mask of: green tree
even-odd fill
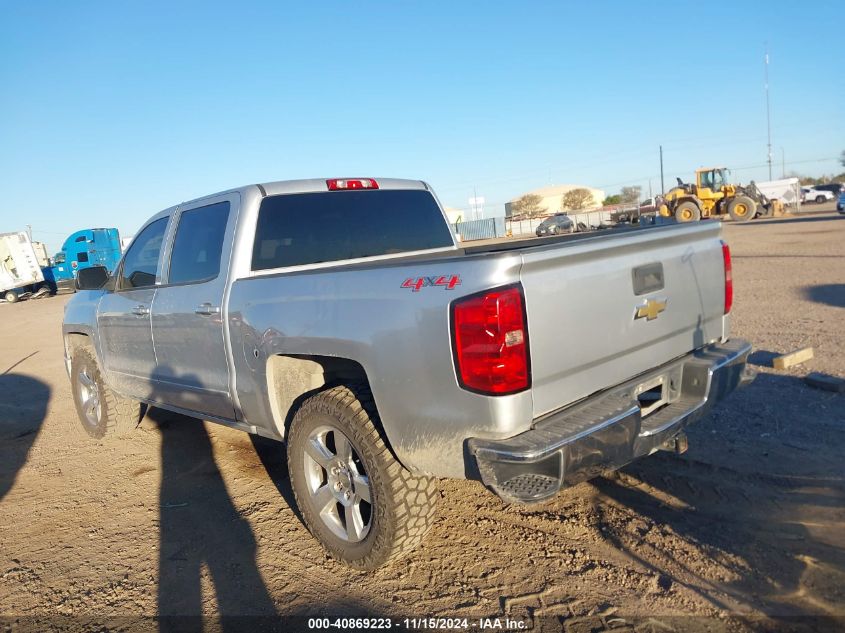
[[[620,193],[621,203],[628,204],[634,204],[639,201],[641,194],[641,186],[627,186],[622,188]]]
[[[543,215],[547,213],[547,208],[542,205],[543,197],[537,194],[527,194],[514,201],[511,206],[513,216],[525,216],[531,218]]]
[[[602,203],[603,206],[608,206],[621,204],[622,200],[622,196],[619,194],[615,194],[605,198]]]
[[[567,192],[562,196],[561,209],[564,210],[572,210],[574,211],[581,210],[592,204],[593,200],[592,194],[587,188],[575,188]]]

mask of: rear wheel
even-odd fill
[[[17,302],[18,300],[18,295],[13,291],[10,290],[5,293],[4,297],[7,302],[12,303]]]
[[[395,459],[381,437],[375,423],[377,418],[369,391],[364,386],[338,386],[316,394],[304,402],[291,423],[288,444],[288,466],[295,498],[307,528],[332,556],[357,569],[372,570],[404,555],[418,545],[433,523],[435,504],[438,493],[435,479],[413,475]]]
[[[680,202],[676,208],[674,213],[675,219],[679,222],[691,222],[700,220],[701,214],[699,207],[694,203],[690,201]]]
[[[728,205],[728,213],[734,221],[742,222],[751,220],[756,214],[757,204],[750,198],[746,196],[737,196],[730,201]]]
[[[135,429],[140,421],[141,413],[141,404],[136,401],[120,396],[110,389],[104,382],[97,362],[92,349],[86,346],[80,346],[74,350],[71,362],[71,377],[74,401],[79,419],[86,434],[99,440],[107,435],[121,436]]]
[[[818,196],[815,198],[815,202],[818,203],[822,203],[826,200],[824,196]]]

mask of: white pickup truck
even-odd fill
[[[540,502],[567,486],[660,449],[684,450],[684,427],[753,376],[745,367],[750,344],[729,337],[732,292],[730,255],[718,222],[622,229],[460,248],[441,207],[426,182],[392,179],[320,179],[252,185],[187,202],[157,213],[138,232],[112,277],[98,267],[79,271],[77,294],[68,302],[63,325],[67,367],[81,424],[94,438],[137,427],[142,403],[212,421],[285,442],[292,486],[306,526],[334,557],[360,569],[380,567],[418,544],[433,521],[437,478],[476,478],[507,502]]]

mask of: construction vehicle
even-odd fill
[[[768,215],[772,214],[775,206],[756,186],[753,181],[747,187],[730,183],[730,174],[729,169],[722,167],[696,169],[695,184],[686,184],[678,177],[678,185],[664,195],[662,203],[659,207],[659,214],[665,217],[673,217],[679,222],[689,222],[711,217],[729,215],[735,221],[743,222],[750,220],[759,214]]]

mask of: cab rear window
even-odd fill
[[[259,210],[252,260],[252,270],[261,270],[410,252],[453,246],[451,232],[430,192],[422,190],[358,190],[270,196],[264,199]]]

